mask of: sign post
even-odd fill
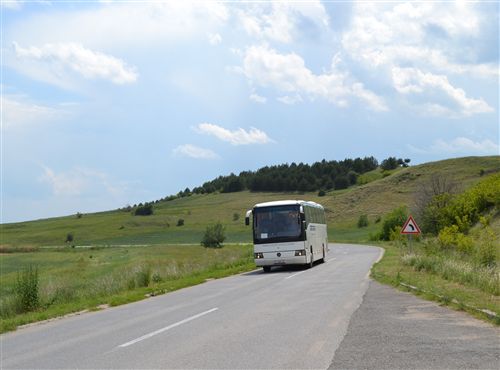
[[[404,235],[408,235],[409,241],[410,254],[412,251],[412,236],[414,235],[418,235],[422,232],[421,231],[417,224],[411,215],[410,215],[402,228],[400,233]]]

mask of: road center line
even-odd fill
[[[307,271],[308,270],[303,270],[305,271],[301,271],[297,273],[296,273],[285,278],[285,279],[289,279],[294,277]]]
[[[217,308],[212,308],[212,309],[205,311],[175,323],[147,334],[135,339],[120,345],[117,347],[123,348],[134,344],[141,341],[152,337],[156,335],[176,327],[201,317],[217,310],[219,309]]]

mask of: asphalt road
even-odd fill
[[[423,300],[409,293],[399,291],[372,281],[360,307],[353,316],[346,336],[336,352],[330,369],[496,369],[500,369],[500,328],[474,318],[464,313],[451,310],[435,303]]]
[[[350,318],[360,304],[369,282],[368,275],[371,266],[381,253],[379,248],[332,245],[326,263],[315,265],[312,269],[278,268],[267,274],[260,270],[214,281],[131,304],[24,328],[2,336],[2,368],[224,368],[228,369],[243,368],[329,368],[335,351],[345,335]]]
[[[32,326],[1,336],[2,351],[0,369],[20,368],[131,368],[290,369],[365,368],[499,368],[499,329],[459,313],[370,281],[368,277],[370,268],[381,253],[380,248],[337,244],[332,246],[326,263],[316,265],[311,269],[277,268],[267,275],[260,270],[214,281],[131,304]]]

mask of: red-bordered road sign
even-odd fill
[[[411,234],[409,235],[419,234],[422,232],[421,231],[417,224],[411,215],[410,215],[404,225],[401,230],[401,234]]]

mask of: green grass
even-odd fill
[[[357,227],[357,221],[338,223],[339,224],[334,224],[328,227],[328,233],[331,241],[336,242],[354,243],[367,242],[369,241],[371,236],[379,231],[382,223],[375,223],[375,218],[370,218],[368,227]]]
[[[41,249],[37,252],[23,253],[11,253],[2,255],[2,263],[0,293],[1,321],[0,332],[14,329],[19,325],[85,309],[93,309],[102,304],[116,305],[143,299],[146,293],[159,294],[201,283],[210,278],[218,278],[256,268],[253,261],[252,249],[250,245],[228,245],[220,249],[210,249],[195,245],[156,245],[144,247],[72,248],[70,247]],[[22,313],[17,310],[15,289],[18,272],[30,265],[38,267],[41,307],[35,312]],[[144,286],[144,273],[149,275],[150,282],[148,286]]]
[[[357,184],[360,185],[365,185],[369,183],[389,176],[401,170],[402,168],[400,167],[396,169],[392,170],[384,170],[379,167],[379,168],[376,169],[365,173],[359,176],[357,180]]]
[[[382,283],[391,285],[402,290],[408,290],[401,283],[418,287],[419,292],[411,291],[427,299],[434,300],[456,309],[468,311],[469,313],[482,319],[487,320],[499,325],[500,321],[466,307],[468,306],[491,311],[500,316],[500,298],[498,294],[492,294],[490,288],[496,289],[490,284],[498,280],[498,270],[492,274],[483,285],[465,281],[459,281],[464,272],[459,270],[447,276],[438,271],[432,272],[425,268],[419,268],[403,261],[409,257],[403,257],[409,252],[407,248],[398,246],[393,243],[384,243],[385,253],[384,258],[372,267],[372,277]],[[421,247],[417,244],[413,245],[418,252]],[[462,265],[471,265],[462,261]]]

